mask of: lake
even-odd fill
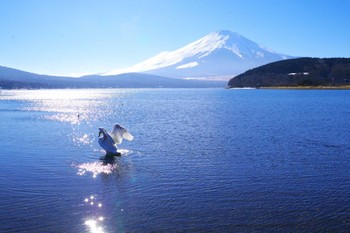
[[[90,89],[81,90],[1,90],[0,98],[0,232],[218,232],[347,232],[350,227],[350,91],[332,90],[236,90],[214,89]],[[115,123],[120,123],[135,137],[133,141],[123,141],[119,148],[123,155],[112,159],[104,160],[104,153],[98,143],[98,127],[105,127],[109,132]]]

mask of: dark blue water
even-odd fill
[[[1,91],[0,99],[0,232],[348,232],[350,227],[350,91],[322,91],[187,89],[111,89],[103,90]],[[101,160],[103,153],[97,142],[98,127],[112,128],[114,123],[121,123],[136,137],[133,142],[125,141],[120,145],[123,155],[112,160]]]

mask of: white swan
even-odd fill
[[[101,147],[105,150],[107,154],[116,155],[120,155],[120,153],[116,150],[118,150],[117,145],[121,144],[123,139],[127,140],[132,141],[134,137],[123,127],[116,123],[111,133],[109,133],[103,128],[99,128],[99,138],[98,142]]]

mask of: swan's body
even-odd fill
[[[117,145],[121,144],[123,139],[126,139],[130,141],[133,140],[133,136],[123,127],[118,124],[116,124],[113,129],[111,133],[109,133],[103,128],[99,128],[99,138],[98,142],[101,147],[105,150],[107,154],[116,155],[120,155],[120,153],[116,150],[118,150]],[[102,133],[102,137],[100,137],[101,135]]]

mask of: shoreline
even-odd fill
[[[346,85],[344,86],[280,86],[264,87],[256,88],[259,89],[280,89],[301,90],[350,90],[350,85]]]

